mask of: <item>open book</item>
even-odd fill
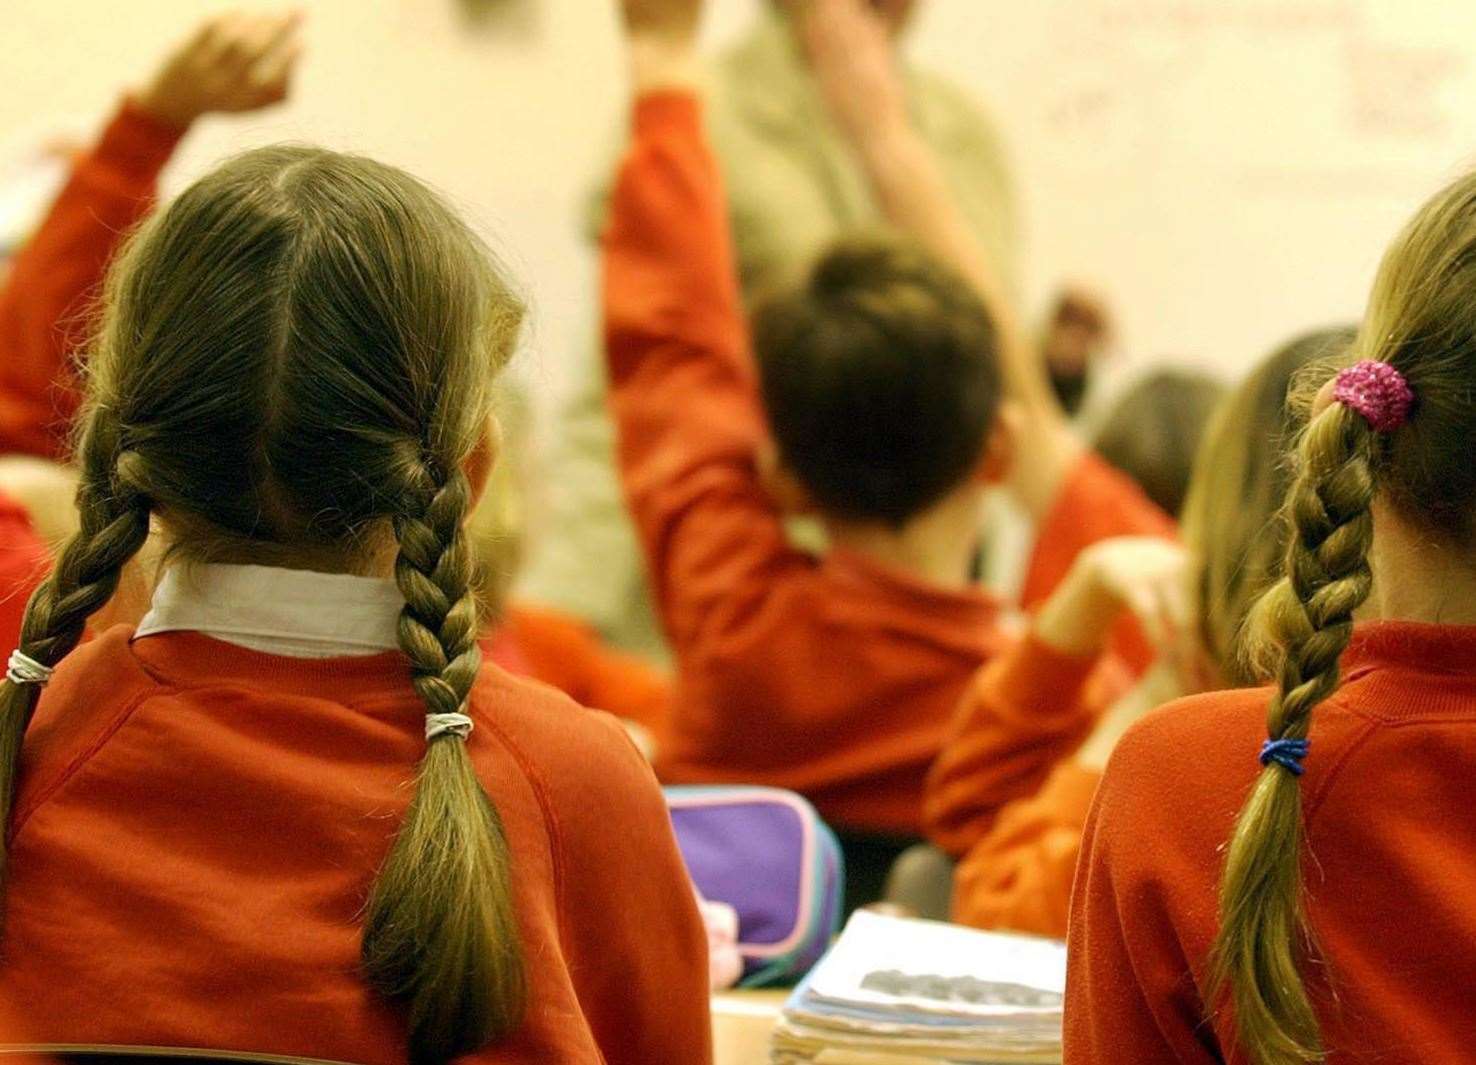
[[[831,950],[791,996],[773,1040],[773,1065],[935,1065],[941,1063],[1052,1063],[1060,1061],[1062,1006],[1065,982],[1065,948],[1063,943],[1031,937],[981,932],[953,925],[857,912]]]

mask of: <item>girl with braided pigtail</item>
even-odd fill
[[[1469,790],[1476,764],[1476,461],[1476,174],[1457,180],[1422,208],[1386,255],[1349,362],[1341,371],[1304,383],[1309,413],[1284,510],[1288,542],[1282,577],[1255,607],[1248,632],[1274,688],[1200,695],[1152,715],[1124,736],[1112,756],[1088,824],[1072,902],[1065,1044],[1067,1062],[1232,1062],[1264,1065],[1467,1062],[1476,1043],[1476,891],[1476,830]]]
[[[0,697],[0,802],[7,817],[0,952],[0,1008],[24,1015],[30,1042],[54,1047],[156,1047],[362,1062],[694,1062],[708,1061],[706,939],[656,781],[615,720],[482,662],[467,520],[494,457],[493,383],[517,336],[523,308],[482,243],[432,192],[400,170],[312,148],[269,148],[227,161],[143,225],[109,273],[90,369],[80,445],[79,530],[31,601]],[[108,600],[154,524],[166,551],[149,615],[78,646],[87,619]]]
[[[80,447],[81,475],[77,496],[80,530],[64,547],[52,574],[33,593],[24,617],[19,646],[9,666],[5,683],[0,686],[0,822],[8,823],[22,741],[34,713],[41,686],[57,664],[80,642],[87,619],[113,596],[125,564],[141,549],[150,532],[150,509],[146,498],[121,483],[116,427],[110,424],[106,412],[97,412]],[[0,891],[3,887],[9,847],[0,841]],[[42,683],[24,682],[29,675],[39,678]]]

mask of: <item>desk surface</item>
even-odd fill
[[[770,1037],[778,1021],[783,1004],[789,995],[789,991],[732,991],[713,995],[714,1065],[768,1065]]]

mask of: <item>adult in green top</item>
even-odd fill
[[[839,236],[883,224],[863,174],[836,130],[810,76],[803,43],[804,0],[775,0],[746,37],[712,62],[705,76],[706,122],[725,177],[743,290],[746,296],[787,271],[798,270]],[[644,572],[613,470],[613,430],[605,411],[602,363],[592,345],[575,393],[557,428],[547,488],[547,529],[529,573],[529,596],[586,617],[618,645],[658,654],[662,643],[648,601]],[[942,162],[958,202],[984,247],[1011,282],[1016,259],[1017,220],[1005,154],[991,122],[967,92],[931,72],[909,68],[906,75],[916,123]],[[899,42],[922,0],[871,0]],[[603,219],[604,186],[592,198],[587,232],[596,239]]]

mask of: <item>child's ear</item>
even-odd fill
[[[760,484],[766,494],[777,509],[786,514],[812,514],[817,508],[808,490],[780,456],[772,440],[765,439],[759,446],[755,457]]]
[[[1003,483],[1012,472],[1027,417],[1017,401],[1005,398],[1001,403],[994,422],[987,438],[984,450],[975,471],[975,479],[985,484],[994,485]]]
[[[501,448],[502,438],[500,422],[493,415],[489,415],[474,449],[462,463],[462,469],[468,480],[472,495],[467,511],[469,515],[480,503]]]

